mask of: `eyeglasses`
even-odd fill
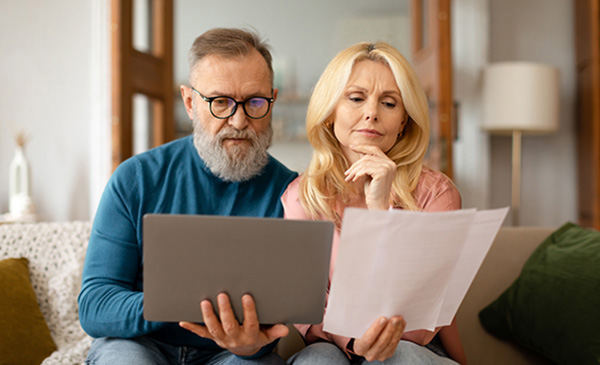
[[[242,105],[244,112],[249,118],[256,119],[263,118],[269,112],[271,104],[274,102],[274,98],[260,97],[256,96],[243,101],[237,101],[230,97],[225,96],[207,97],[203,95],[193,87],[191,87],[203,100],[209,103],[209,108],[211,113],[215,118],[222,119],[226,119],[232,116],[236,112],[238,105]]]

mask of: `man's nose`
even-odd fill
[[[247,127],[249,123],[248,118],[245,113],[243,109],[242,105],[238,105],[237,109],[236,109],[235,113],[228,118],[228,124],[233,127],[239,130],[243,130]]]

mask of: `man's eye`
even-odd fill
[[[219,106],[227,106],[229,104],[229,100],[226,98],[218,98],[213,100],[213,104],[215,104]]]

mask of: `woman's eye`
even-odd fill
[[[363,96],[358,94],[350,94],[348,97],[349,100],[353,102],[357,103],[361,102],[365,100]]]
[[[383,101],[382,104],[387,107],[390,108],[394,108],[396,105],[396,103],[392,101]]]

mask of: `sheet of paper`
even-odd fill
[[[498,231],[508,212],[508,208],[500,208],[500,209],[481,211],[477,212],[475,219],[470,228],[465,244],[457,262],[449,284],[446,291],[441,313],[439,317],[437,326],[444,326],[450,324],[467,292],[489,250]]]
[[[449,310],[445,305],[453,307],[462,302],[464,282],[468,280],[467,289],[472,279],[462,270],[456,270],[457,263],[462,260],[474,265],[476,272],[483,258],[480,254],[462,254],[468,242],[491,236],[492,241],[504,217],[497,214],[489,214],[472,209],[447,212],[422,213],[399,210],[383,211],[371,211],[363,209],[350,208],[345,210],[335,271],[333,275],[327,309],[324,319],[324,330],[336,334],[359,338],[381,316],[403,315],[407,323],[406,331],[421,329],[433,330],[439,323],[439,319],[448,317]],[[488,222],[498,220],[497,226]],[[470,274],[472,270],[466,270]]]

